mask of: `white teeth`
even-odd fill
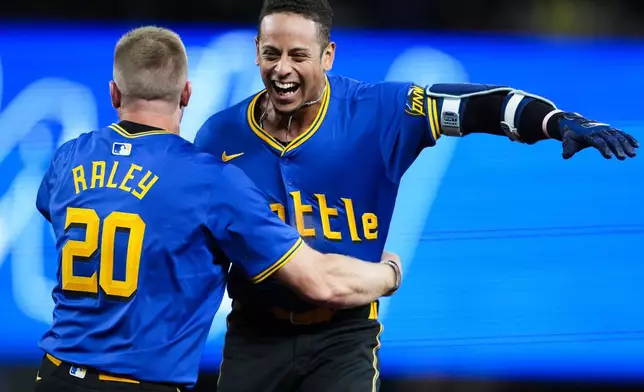
[[[283,89],[287,89],[295,87],[296,84],[294,83],[283,83],[276,81],[274,82],[277,87]]]

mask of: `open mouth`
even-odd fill
[[[292,82],[287,83],[283,83],[278,81],[271,81],[273,87],[276,92],[281,96],[287,97],[291,96],[297,92],[300,87],[300,84]]]

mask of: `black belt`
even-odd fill
[[[306,311],[298,312],[288,310],[277,307],[262,307],[239,302],[235,300],[232,305],[233,311],[237,311],[256,318],[284,321],[294,325],[314,325],[328,323],[333,321],[337,321],[355,319],[366,319],[377,320],[378,316],[378,302],[374,302],[368,305],[350,309],[334,309],[317,307]]]
[[[93,386],[98,388],[106,382],[112,382],[136,385],[142,390],[146,390],[162,392],[180,392],[183,390],[181,386],[169,384],[145,382],[128,377],[104,373],[88,367],[74,365],[60,360],[49,354],[46,354],[42,362],[40,370],[37,376],[37,381],[43,376],[54,373],[61,374],[68,376],[68,380],[72,380],[83,385],[91,388]]]

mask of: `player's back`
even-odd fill
[[[41,348],[61,361],[93,367],[108,373],[129,375],[135,379],[189,385],[195,381],[204,341],[223,294],[227,267],[213,263],[213,245],[204,227],[208,199],[215,179],[214,160],[206,154],[196,152],[191,144],[176,135],[144,128],[140,124],[124,123],[83,135],[63,145],[57,152],[38,194],[38,207],[51,222],[55,231],[59,261],[56,286],[53,293],[55,306],[53,326],[42,339]]]

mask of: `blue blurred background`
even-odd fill
[[[585,151],[568,162],[561,159],[561,147],[554,141],[527,147],[495,136],[476,135],[461,139],[442,139],[438,146],[425,151],[404,178],[387,247],[403,257],[406,277],[402,289],[383,304],[382,320],[385,326],[381,356],[383,391],[499,391],[608,389],[644,387],[644,248],[644,161],[640,158],[624,162],[606,161],[595,151]],[[191,140],[204,119],[261,89],[261,80],[254,64],[253,23],[261,5],[237,5],[224,1],[205,6],[198,21],[189,16],[200,11],[190,0],[182,10],[147,7],[143,0],[127,5],[112,1],[111,11],[72,2],[56,9],[27,9],[35,0],[22,5],[1,5],[6,13],[0,24],[0,310],[0,391],[28,391],[42,354],[35,344],[52,319],[51,293],[56,267],[53,233],[34,207],[37,187],[56,146],[79,134],[116,120],[108,95],[113,46],[126,29],[151,22],[172,27],[181,34],[188,48],[194,94],[183,121],[183,136]],[[332,36],[339,48],[333,72],[364,80],[411,80],[423,85],[441,82],[478,82],[509,85],[551,98],[561,107],[623,128],[644,142],[644,115],[641,94],[644,89],[644,42],[625,16],[619,28],[591,12],[617,18],[622,14],[567,1],[520,7],[504,1],[461,2],[462,16],[445,2],[435,1],[435,8],[410,1],[377,1],[368,6],[359,1],[331,2],[341,23]],[[213,391],[221,355],[224,319],[231,306],[227,300],[213,323],[203,363],[203,377],[198,389]],[[573,13],[584,18],[575,30]]]

